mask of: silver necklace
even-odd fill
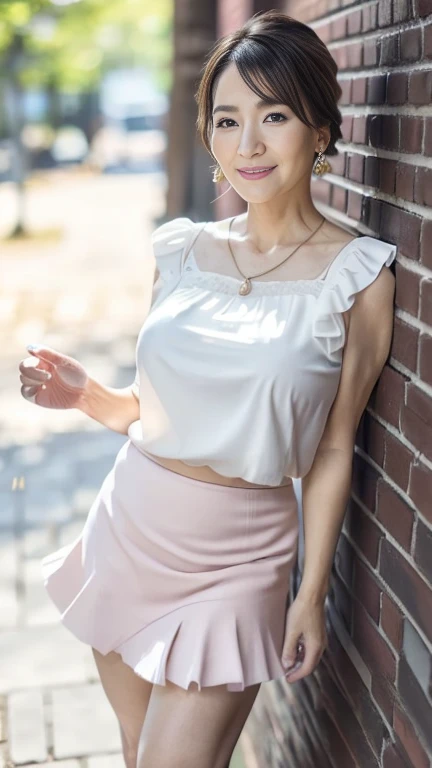
[[[242,272],[238,265],[231,246],[230,239],[231,227],[234,220],[238,216],[234,216],[230,221],[228,235],[228,245],[235,264],[238,270],[244,279],[239,288],[238,294],[242,295],[246,295],[250,293],[252,289],[252,285],[251,280],[272,271],[284,263],[303,245],[317,232],[324,222],[324,217],[314,232],[310,235],[291,252],[283,261],[271,268],[255,275],[248,277]]]

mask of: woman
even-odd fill
[[[276,11],[258,14],[241,29],[218,42],[210,54],[197,94],[199,132],[218,164],[215,179],[226,178],[247,203],[247,213],[224,221],[195,223],[183,217],[160,226],[152,238],[157,269],[150,310],[137,339],[135,384],[118,391],[92,380],[78,362],[46,347],[29,349],[39,362],[31,371],[25,360],[20,365],[23,396],[44,407],[78,408],[111,429],[128,435],[90,510],[79,539],[43,560],[45,583],[69,630],[93,648],[102,683],[120,724],[126,765],[142,768],[225,768],[262,682],[283,677],[292,683],[313,672],[327,644],[324,605],[335,550],[350,489],[352,458],[357,425],[388,355],[392,333],[394,278],[389,268],[397,248],[372,237],[354,237],[322,216],[311,201],[311,170],[325,167],[324,152],[335,155],[341,120],[336,66],[324,44],[310,28]],[[300,590],[287,611],[289,577],[297,555],[298,517],[292,478],[302,478],[305,560]]]

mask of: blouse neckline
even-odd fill
[[[281,280],[277,281],[265,280],[256,280],[252,278],[252,293],[253,291],[253,286],[293,286],[298,285],[313,286],[316,284],[323,286],[327,282],[328,278],[334,267],[339,260],[351,246],[359,240],[364,239],[364,236],[359,236],[352,239],[341,248],[333,259],[316,278],[300,278],[292,280]],[[195,256],[193,247],[191,247],[184,262],[182,272],[188,271],[189,272],[194,271],[200,276],[212,278],[217,278],[220,284],[225,280],[232,285],[238,285],[245,280],[241,277],[236,277],[208,270],[202,270],[198,265]]]

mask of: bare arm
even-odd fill
[[[352,476],[352,462],[356,433],[360,419],[389,354],[393,324],[393,303],[395,280],[390,270],[384,267],[374,282],[358,294],[350,313],[350,320],[338,392],[330,413],[311,469],[302,481],[305,552],[304,570],[299,595],[308,601],[323,602],[327,594],[332,564],[349,496]]]
[[[119,389],[108,387],[99,383],[95,379],[89,378],[85,393],[76,407],[101,424],[116,432],[127,435],[129,425],[134,421],[138,420],[140,413],[139,404],[132,392],[131,386]]]

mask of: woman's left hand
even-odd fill
[[[288,609],[286,617],[284,642],[282,657],[283,666],[287,670],[286,679],[291,683],[309,675],[318,664],[324,651],[328,645],[325,617],[324,601],[311,601],[304,598],[299,593]]]

